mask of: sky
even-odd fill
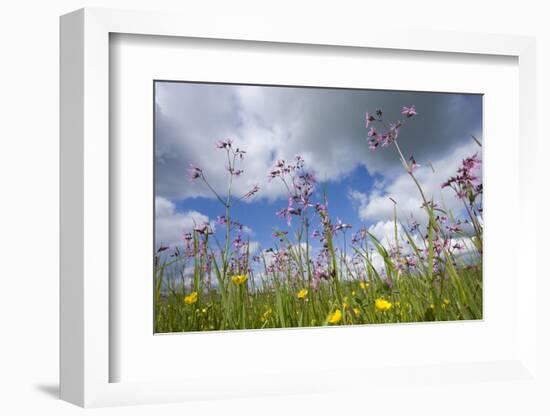
[[[274,246],[273,229],[288,230],[287,221],[276,216],[275,212],[287,206],[287,192],[280,181],[268,179],[268,174],[277,160],[292,161],[297,154],[304,158],[306,170],[317,178],[316,200],[321,202],[322,193],[326,192],[331,217],[352,225],[349,235],[360,227],[365,226],[382,241],[392,232],[393,205],[390,196],[397,202],[399,219],[405,221],[413,216],[422,222],[421,197],[413,182],[404,170],[394,145],[371,151],[368,146],[364,112],[381,109],[388,123],[404,118],[401,112],[403,106],[415,105],[417,115],[407,120],[400,132],[398,142],[406,158],[412,155],[419,165],[415,172],[428,198],[433,197],[457,215],[461,214],[461,205],[449,189],[441,189],[441,183],[456,172],[462,159],[476,153],[481,157],[481,150],[472,135],[482,142],[482,96],[468,94],[240,85],[193,83],[156,81],[155,89],[155,246],[174,247],[182,244],[182,235],[196,224],[211,222],[215,228],[217,216],[225,214],[225,209],[202,181],[189,181],[186,173],[190,165],[200,167],[212,187],[220,194],[225,195],[228,184],[226,153],[215,146],[219,140],[233,139],[234,146],[247,151],[240,166],[244,173],[234,179],[232,187],[234,195],[243,195],[255,185],[261,187],[257,194],[232,206],[231,217],[245,225],[242,236],[250,241],[250,247],[257,252]]]

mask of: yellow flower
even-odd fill
[[[301,300],[304,300],[308,294],[308,290],[304,288],[297,293],[297,298]]]
[[[247,280],[247,275],[243,275],[235,275],[231,277],[232,282],[236,285],[238,286],[244,284]]]
[[[360,313],[360,309],[358,308],[354,308],[353,310],[355,315],[358,316]]]
[[[346,295],[343,299],[343,301],[342,305],[343,309],[347,309],[349,305],[348,302],[348,298]]]
[[[434,304],[430,304],[429,307],[430,309],[434,309],[435,307],[435,305]]]
[[[328,318],[328,322],[332,324],[338,324],[342,319],[342,312],[339,310],[341,309],[337,309],[332,313],[330,314]]]
[[[356,294],[355,290],[354,292],[353,290],[351,293],[352,296],[355,296]]]
[[[443,302],[445,305],[449,305],[450,303],[449,299],[446,299],[446,297],[443,301]]]
[[[190,305],[196,303],[198,299],[198,293],[195,291],[190,294],[184,297],[184,302],[185,304]]]
[[[262,317],[262,321],[267,321],[270,317],[272,313],[272,309],[270,308],[269,308],[263,313]]]
[[[377,298],[375,301],[375,308],[379,311],[384,312],[388,310],[392,307],[392,303],[382,298]]]
[[[360,288],[364,290],[368,289],[369,285],[370,284],[362,281],[359,284]]]

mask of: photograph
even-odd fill
[[[308,86],[258,85],[164,80],[154,80],[154,237],[152,278],[154,302],[154,333],[272,329],[475,320],[483,319],[483,94],[386,90]]]

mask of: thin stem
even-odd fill
[[[233,154],[233,159],[232,163],[230,162],[229,168],[230,176],[228,190],[227,201],[226,205],[231,207],[231,194],[233,178],[235,170],[235,165],[236,153]],[[230,161],[229,150],[227,151],[228,161]]]
[[[428,202],[422,189],[418,181],[414,175],[412,171],[412,169],[408,164],[401,151],[396,139],[396,141],[394,141],[395,146],[400,156],[402,164],[403,164],[408,174],[411,176],[415,183],[420,193],[424,203],[427,208],[428,206]]]
[[[204,175],[201,175],[201,177],[204,182],[213,193],[219,201],[224,207],[227,207],[227,205],[224,201],[209,183],[206,179]]]

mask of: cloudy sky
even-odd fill
[[[286,229],[286,221],[275,216],[275,212],[287,206],[285,188],[277,181],[268,181],[268,174],[277,159],[292,160],[297,154],[305,158],[306,168],[326,187],[331,217],[353,225],[355,230],[364,225],[382,239],[390,232],[393,207],[390,197],[397,201],[400,218],[406,221],[411,215],[421,217],[419,193],[401,165],[395,147],[391,146],[373,151],[369,150],[366,139],[365,112],[381,108],[388,123],[400,119],[402,106],[415,105],[418,115],[410,119],[401,130],[398,141],[406,157],[413,155],[419,165],[417,175],[427,194],[459,214],[461,206],[449,190],[441,190],[440,184],[455,172],[463,158],[481,151],[471,136],[482,140],[482,97],[478,95],[362,90],[161,82],[156,82],[155,105],[155,157],[156,245],[171,246],[181,243],[181,235],[195,224],[215,220],[218,215],[224,215],[224,209],[205,185],[199,181],[192,182],[186,177],[190,163],[201,168],[212,186],[222,195],[228,187],[225,152],[216,148],[216,141],[232,138],[236,146],[247,151],[242,164],[243,174],[233,182],[234,193],[241,196],[257,184],[261,189],[251,200],[236,204],[232,209],[232,217],[246,225],[246,236],[257,250],[271,248],[273,228]],[[323,186],[318,186],[318,198],[323,190]]]

